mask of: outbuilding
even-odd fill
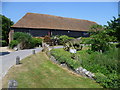
[[[46,35],[52,36],[59,35],[66,35],[72,37],[88,37],[89,35],[88,30],[89,32],[90,27],[95,24],[97,24],[96,22],[85,20],[80,19],[70,18],[63,17],[50,15],[44,14],[30,13],[28,13],[20,19],[17,23],[12,26],[11,25],[11,29],[9,35],[9,41],[13,40],[13,33],[16,32],[24,32],[29,33],[34,37],[44,37]]]

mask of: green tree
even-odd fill
[[[118,42],[120,42],[120,35],[119,37],[120,33],[120,16],[119,14],[119,18],[117,18],[113,17],[113,20],[108,21],[108,26],[106,26],[107,31],[110,36],[112,36],[116,37]]]
[[[11,26],[15,23],[14,22],[10,20],[10,19],[3,15],[0,15],[0,17],[2,20],[2,27],[0,29],[3,29],[1,30],[0,31],[1,33],[2,31],[2,36],[1,40],[5,41],[8,45],[8,43],[9,40],[8,39],[9,35],[10,27]]]
[[[106,30],[101,30],[103,31],[99,31],[99,33],[92,35],[91,36],[91,41],[90,41],[92,45],[91,48],[93,51],[98,51],[102,50],[104,52],[108,50],[111,46],[112,45],[108,42],[110,42],[116,39],[114,36],[112,36],[108,35]]]
[[[91,35],[97,34],[98,33],[102,30],[104,30],[104,27],[101,25],[96,24],[92,26],[91,27],[89,31]]]
[[[90,41],[92,45],[91,48],[91,50],[95,51],[99,51],[102,50],[104,52],[108,50],[111,46],[109,42],[116,41],[116,37],[115,36],[110,34],[110,33],[114,33],[114,30],[110,29],[112,28],[107,28],[109,27],[108,25],[106,29],[106,26],[96,25],[95,25],[91,27],[90,33],[91,37],[90,35],[91,38]]]

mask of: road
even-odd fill
[[[21,60],[26,57],[32,54],[32,51],[35,50],[36,53],[42,50],[42,48],[35,48],[37,49],[29,49],[21,50],[13,52],[3,52],[0,56],[0,68],[2,68],[0,72],[0,79],[2,79],[6,74],[10,68],[11,67],[16,64],[16,57],[19,56],[20,57],[20,61]]]
[[[61,48],[63,48],[63,46],[54,46],[54,49]]]

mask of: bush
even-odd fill
[[[76,49],[77,51],[81,50],[83,46],[79,43],[82,41],[77,39],[73,39],[68,41],[64,44],[64,47],[63,45],[64,50],[69,51],[71,47],[71,49]]]
[[[31,48],[38,47],[40,44],[42,47],[42,39],[38,38],[32,38],[29,43],[28,47]]]
[[[118,50],[119,49],[116,48],[112,49],[107,52],[100,54],[102,53],[97,52],[93,52],[90,54],[89,54],[86,52],[83,53],[85,54],[79,53],[80,54],[82,59],[83,59],[83,65],[88,65],[88,67],[92,67],[97,68],[96,64],[97,65],[101,66],[99,67],[104,67],[105,68],[111,72],[112,72],[115,70],[116,72],[118,67],[117,66],[119,53],[118,55]],[[101,73],[102,71],[103,70],[105,69],[100,69]],[[105,70],[104,75],[106,72]]]
[[[21,43],[21,49],[26,49],[30,48],[30,43],[32,39],[32,36],[30,34],[21,32],[15,32],[14,35],[14,40],[16,40]]]
[[[89,54],[91,54],[95,52],[93,51],[89,49],[85,51]]]
[[[12,40],[9,45],[10,48],[13,48],[18,45],[19,42],[16,40]]]
[[[20,42],[26,42],[31,40],[32,36],[30,34],[21,32],[15,32],[14,35],[14,40],[18,40]]]
[[[77,54],[81,57],[79,57],[81,61],[73,60],[71,57],[71,53],[68,52],[63,50],[64,49],[53,49],[51,50],[51,54],[61,63],[66,63],[71,69],[75,69],[81,66],[86,69],[93,73],[95,73],[95,78],[96,82],[101,83],[99,84],[106,88],[120,88],[120,74],[119,76],[120,71],[118,70],[119,68],[118,64],[119,62],[118,56],[119,56],[118,48],[112,48],[108,51],[103,53],[96,52],[98,51],[94,52],[93,51],[89,53],[86,53],[88,52],[84,50],[80,51],[77,51]]]
[[[37,46],[38,48],[39,45],[42,46],[42,43],[43,39],[39,38],[34,38],[35,42],[36,40],[35,46]]]
[[[0,46],[7,46],[7,42],[4,40],[0,40]]]
[[[117,48],[110,48],[109,51],[102,53],[90,51],[79,51],[78,54],[82,57],[80,57],[82,60],[82,67],[83,67],[92,72],[96,74],[96,81],[100,83],[103,87],[108,88],[119,88],[120,86],[120,80],[119,82],[120,77],[118,76],[120,72],[118,64],[119,62],[119,57],[118,59],[119,53],[119,49]]]
[[[120,88],[120,83],[119,79],[120,81],[120,76],[116,74],[109,74],[107,77],[101,73],[97,73],[95,74],[96,78],[96,81],[99,83],[101,83],[99,84],[106,88]]]
[[[14,40],[18,41],[21,45],[21,49],[27,49],[37,47],[40,45],[42,45],[42,39],[38,38],[32,38],[32,36],[30,34],[21,32],[15,32],[14,35]],[[14,43],[15,43],[15,42],[14,41]]]
[[[74,39],[73,37],[68,37],[67,35],[63,35],[59,37],[60,44],[64,44],[65,42],[69,40]]]
[[[50,42],[51,42],[51,40],[50,36],[46,35],[44,38],[44,42],[47,42],[45,43]]]
[[[53,49],[50,51],[53,56],[61,63],[66,63],[71,69],[75,69],[79,67],[80,65],[79,61],[75,60],[71,58],[71,53],[68,52],[63,50],[64,49]]]
[[[86,38],[82,38],[82,40],[81,44],[91,44],[90,40],[92,39],[87,37]]]

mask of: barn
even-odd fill
[[[17,23],[12,26],[11,25],[9,36],[9,41],[13,40],[13,33],[16,32],[24,32],[29,33],[34,37],[44,37],[46,35],[52,36],[57,35],[66,35],[72,37],[88,37],[89,35],[88,30],[89,32],[90,27],[95,24],[97,24],[96,22],[85,20],[80,19],[70,18],[63,17],[50,15],[44,14],[30,13],[28,13],[20,19]]]

